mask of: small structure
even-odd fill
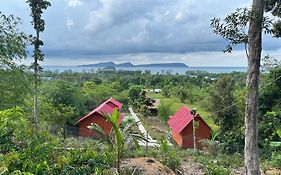
[[[154,89],[154,93],[161,93],[163,91],[160,89]]]
[[[194,144],[193,129],[193,116],[190,111],[186,106],[182,106],[168,121],[168,125],[169,125],[172,131],[172,136],[175,141],[180,147],[185,148],[193,148]],[[197,148],[202,148],[202,144],[201,144],[200,140],[206,139],[210,139],[211,133],[211,129],[207,124],[201,117],[199,114],[195,114],[194,120],[198,123],[196,129],[196,144]]]
[[[96,137],[99,135],[86,127],[92,124],[90,123],[95,123],[103,129],[105,134],[109,135],[112,129],[112,125],[108,122],[107,122],[105,117],[103,115],[105,114],[103,113],[112,114],[115,109],[117,108],[120,114],[120,118],[119,119],[118,124],[122,121],[123,117],[122,110],[122,103],[112,98],[109,99],[103,103],[98,107],[79,120],[77,121],[79,122],[75,123],[79,125],[79,136],[86,137]]]

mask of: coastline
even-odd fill
[[[190,71],[205,71],[211,73],[221,73],[242,72],[247,72],[247,67],[184,67],[186,68],[180,67],[115,67],[115,69],[111,69],[107,71],[111,71],[139,71],[149,71],[153,74],[160,73],[166,73],[177,74],[175,73],[181,74],[185,74],[185,72]],[[98,66],[93,67],[69,66],[42,66],[44,71],[56,71],[61,72],[65,71],[82,72],[84,71],[89,72],[96,72],[100,70],[102,70],[107,67],[96,67]]]

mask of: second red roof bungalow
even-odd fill
[[[168,124],[172,130],[172,134],[173,138],[178,145],[183,148],[193,148],[194,144],[193,131],[193,116],[190,111],[186,106],[182,106],[168,121]],[[197,128],[196,129],[196,144],[198,148],[202,148],[201,142],[200,141],[204,139],[210,139],[211,133],[211,129],[207,124],[201,117],[199,114],[196,114],[194,118],[195,121],[199,124]]]
[[[118,123],[120,123],[121,122],[123,118],[122,109],[122,103],[112,98],[109,99],[103,103],[98,107],[79,120],[77,121],[79,122],[75,123],[79,125],[79,136],[86,137],[94,137],[98,134],[86,127],[90,125],[93,123],[95,123],[103,129],[105,134],[109,135],[112,129],[112,125],[108,122],[107,122],[105,117],[103,115],[104,113],[111,114],[112,114],[115,109],[117,108],[120,114],[120,117]]]

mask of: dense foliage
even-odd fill
[[[259,130],[259,145],[263,148],[263,152],[264,156],[268,158],[272,155],[274,160],[275,158],[279,159],[279,167],[281,164],[281,157],[275,156],[281,154],[281,149],[280,151],[281,146],[275,147],[269,146],[273,142],[281,142],[281,85],[281,68],[280,66],[271,70],[266,76],[264,80],[264,85],[261,91],[260,104],[260,114],[259,121],[260,119]]]
[[[20,31],[19,32],[18,26],[21,22],[22,21],[18,18],[12,15],[7,16],[0,12],[0,41],[1,45],[0,50],[0,67],[3,68],[15,67],[15,60],[20,60],[25,58],[27,54],[26,47],[27,47],[29,43],[30,37],[24,33]]]
[[[239,111],[234,91],[238,85],[236,85],[235,81],[232,77],[228,76],[223,76],[218,79],[213,88],[210,94],[211,98],[211,110],[213,114],[214,120],[220,127],[219,135],[218,136],[224,143],[229,152],[233,152],[242,151],[243,147],[243,134],[243,118]]]
[[[8,174],[19,172],[27,172],[33,174],[88,174],[92,172],[100,172],[110,166],[114,162],[109,158],[111,157],[109,152],[102,152],[92,149],[94,143],[90,142],[86,144],[80,149],[79,147],[68,151],[65,141],[50,135],[46,132],[34,132],[26,118],[21,108],[13,108],[11,109],[0,112],[1,121],[0,130],[1,143],[0,144],[0,159],[2,160],[0,164],[1,170],[4,170]]]
[[[1,102],[1,109],[8,109],[1,113],[2,119],[15,121],[5,123],[9,126],[1,125],[1,150],[3,162],[2,167],[6,167],[7,173],[17,170],[29,172],[36,174],[36,171],[51,171],[58,174],[62,173],[95,172],[106,173],[109,167],[114,167],[115,157],[108,147],[98,146],[95,141],[83,142],[74,146],[74,150],[67,151],[65,144],[68,144],[68,139],[64,140],[59,128],[71,129],[75,128],[74,123],[83,115],[97,106],[109,97],[114,97],[125,104],[124,112],[128,105],[133,105],[132,101],[137,99],[138,104],[143,97],[141,91],[145,89],[155,89],[170,86],[168,99],[181,101],[177,95],[177,90],[181,88],[187,89],[190,95],[187,99],[186,103],[198,108],[205,114],[212,117],[220,129],[214,131],[221,133],[215,139],[219,139],[221,152],[233,153],[242,150],[243,134],[242,119],[245,93],[244,83],[240,83],[245,80],[245,74],[241,73],[223,74],[211,74],[196,72],[189,72],[185,75],[155,74],[136,72],[127,72],[123,71],[113,72],[102,71],[94,72],[67,72],[43,72],[43,79],[40,88],[40,114],[43,120],[40,126],[44,130],[37,133],[33,133],[31,116],[32,100],[27,90],[8,89],[16,93],[22,98],[7,97],[14,93],[7,93],[6,101]],[[280,121],[279,93],[280,87],[276,80],[280,73],[280,68],[262,76],[264,87],[261,91],[261,106],[260,111],[261,115],[260,126],[260,145],[264,150],[264,157],[270,160],[274,160],[274,165],[278,166],[278,147],[268,148],[272,142],[281,141],[277,133],[279,125],[273,125]],[[164,101],[158,107],[158,117],[164,121],[177,110],[169,101]],[[160,151],[153,156],[165,163],[178,167],[178,163],[168,159],[176,156],[176,153],[164,154]],[[27,78],[13,82],[22,84],[26,89],[30,89],[30,72],[20,71],[21,75]],[[39,149],[30,162],[23,158],[21,154],[31,154],[31,149]],[[140,76],[145,77],[142,86],[136,81]],[[40,151],[48,153],[48,159],[39,156]],[[229,171],[224,169],[215,169],[208,163],[211,171]],[[57,135],[53,136],[47,133],[55,128]],[[8,70],[3,70],[2,73],[12,77],[15,74],[8,74]],[[119,80],[125,78],[128,88],[123,88],[124,81]],[[146,97],[155,95],[146,92]],[[75,136],[75,132],[68,132],[71,136]],[[85,156],[81,161],[78,155]],[[35,145],[27,148],[27,144]],[[10,109],[15,105],[20,107]],[[3,87],[7,83],[1,82]],[[233,104],[235,104],[234,108],[229,108]],[[86,148],[86,144],[93,144]],[[154,79],[160,79],[159,83]],[[13,130],[5,129],[6,128],[13,128]],[[275,91],[275,95],[270,94]],[[222,112],[223,108],[227,110]]]

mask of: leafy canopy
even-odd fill
[[[223,19],[217,18],[213,18],[211,21],[211,28],[213,29],[214,33],[220,36],[229,42],[229,44],[227,45],[225,50],[222,51],[226,52],[231,53],[233,49],[233,45],[241,45],[241,44],[245,46],[246,55],[248,56],[247,50],[248,38],[249,40],[248,32],[248,28],[250,20],[254,18],[255,19],[259,19],[259,16],[257,12],[253,9],[251,10],[247,8],[240,8],[235,11],[236,12],[231,13],[228,15]],[[272,19],[266,17],[261,18],[263,25],[263,30],[267,33],[272,33]]]
[[[20,18],[18,18],[12,15],[7,16],[0,12],[0,68],[10,68],[15,66],[15,60],[20,60],[24,59],[27,55],[26,47],[29,45],[30,37],[25,34],[18,29],[18,26],[21,22]]]
[[[276,19],[273,23],[273,27],[272,30],[273,36],[278,38],[281,37],[281,19],[280,21],[281,15],[281,1],[279,0],[267,0],[266,3],[265,11],[268,12],[272,11],[271,12],[273,16],[277,17],[277,21]]]

